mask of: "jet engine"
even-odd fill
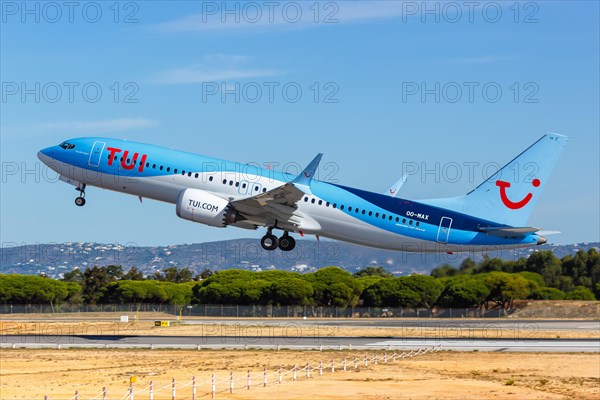
[[[244,219],[239,214],[236,210],[232,208],[227,200],[202,190],[189,188],[182,191],[179,195],[176,205],[176,213],[178,217],[211,226],[218,227],[224,227]]]

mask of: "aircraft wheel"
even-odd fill
[[[278,247],[279,243],[279,241],[276,236],[275,236],[271,234],[266,234],[268,235],[263,236],[261,240],[261,245],[263,249],[270,251],[274,250]]]
[[[283,251],[290,251],[294,249],[296,244],[296,242],[294,238],[286,234],[280,238],[279,241],[279,248]]]
[[[85,205],[86,201],[85,202],[85,198],[81,197],[77,197],[75,200],[75,204],[80,207]]]

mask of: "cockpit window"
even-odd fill
[[[75,148],[75,145],[67,142],[63,142],[58,146],[66,150],[69,150]]]

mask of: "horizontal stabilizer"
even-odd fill
[[[478,231],[494,236],[506,238],[524,236],[530,233],[533,233],[539,231],[539,228],[531,227],[512,227],[508,228],[492,227],[480,227]]]
[[[553,235],[562,233],[561,231],[553,230],[542,230],[536,233],[539,235],[545,236],[548,235]]]

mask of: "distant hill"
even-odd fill
[[[278,251],[268,252],[261,249],[258,239],[239,239],[233,240],[168,246],[142,247],[132,244],[69,243],[51,244],[40,244],[9,247],[5,245],[0,251],[0,272],[5,273],[34,274],[44,273],[56,279],[77,267],[83,269],[96,265],[104,266],[112,264],[121,265],[126,270],[134,266],[148,274],[170,266],[187,267],[199,273],[206,268],[213,270],[237,268],[252,270],[276,269],[303,272],[309,272],[326,266],[337,265],[352,273],[368,266],[382,266],[397,275],[416,273],[428,274],[433,268],[445,263],[456,266],[469,256],[479,262],[484,256],[480,253],[432,254],[406,253],[380,250],[339,242],[328,241],[298,240],[296,249],[288,253]],[[582,249],[587,250],[592,247],[599,248],[600,242],[563,245],[546,245],[520,250],[506,250],[486,253],[491,257],[499,257],[506,260],[528,256],[534,250],[552,250],[558,258]]]

